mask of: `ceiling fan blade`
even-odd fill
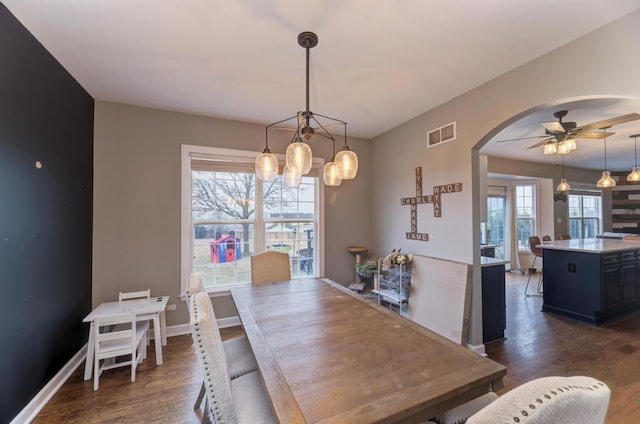
[[[596,122],[579,127],[577,127],[574,131],[578,132],[581,131],[586,131],[596,129],[600,129],[609,127],[620,124],[640,119],[640,114],[636,113],[631,113],[629,114]]]
[[[544,128],[550,132],[555,133],[562,133],[566,132],[565,128],[559,122],[555,121],[551,122],[542,122],[541,124]]]
[[[575,138],[592,139],[602,139],[608,137],[609,137],[615,134],[614,132],[580,132],[575,134],[574,135]]]
[[[297,129],[298,128],[286,127],[271,127],[271,129],[280,130],[292,131],[296,131]]]
[[[535,136],[518,138],[502,140],[498,140],[496,141],[497,143],[515,141],[525,140],[530,139],[545,138],[549,137],[546,135],[542,135],[540,136]]]
[[[555,141],[555,139],[556,138],[552,137],[541,141],[527,148],[527,149],[531,149],[536,148],[542,146],[548,142],[553,141]]]

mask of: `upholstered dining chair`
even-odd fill
[[[609,403],[611,391],[606,384],[594,378],[583,376],[561,377],[554,376],[540,378],[521,385],[508,392],[473,415],[467,420],[467,424],[491,424],[504,422],[526,424],[604,424]]]
[[[571,238],[572,237],[568,234],[564,233],[559,233],[561,234],[556,234],[555,238],[557,239],[555,240],[570,240]]]
[[[583,376],[561,377],[542,377],[525,383],[498,397],[492,392],[450,410],[428,422],[438,424],[485,424],[508,423],[533,424],[604,424],[610,398],[610,390],[606,384],[594,378]]]
[[[538,247],[542,242],[538,236],[530,236],[529,239],[529,244],[530,250],[534,257],[530,270],[531,270],[535,269],[535,265],[537,258],[542,258],[542,248]],[[525,289],[525,297],[536,296],[542,296],[542,287],[543,281],[542,274],[542,268],[540,271],[536,294],[528,294],[528,288],[530,281],[532,273],[530,271],[529,275]]]
[[[192,300],[192,317],[190,324],[194,341],[194,346],[205,380],[207,403],[206,411],[203,415],[203,423],[214,423],[218,424],[233,423],[244,424],[263,423],[267,424],[276,422],[268,397],[264,389],[260,374],[257,370],[231,380],[227,365],[227,359],[211,303],[207,293],[196,293]]]
[[[548,235],[543,235],[542,240],[542,242],[548,242],[552,241],[551,237]]]
[[[233,379],[258,369],[254,354],[246,338],[241,336],[222,341],[227,361],[227,367],[231,379]],[[192,310],[193,299],[197,293],[205,292],[201,276],[197,273],[190,273],[187,278],[185,293],[187,304],[191,319],[194,318]],[[198,409],[202,403],[205,395],[204,380],[194,404],[194,409]],[[211,311],[212,314],[214,312],[210,301]]]
[[[289,257],[287,253],[275,251],[265,251],[251,256],[251,276],[252,284],[258,284],[282,281],[291,280],[291,273]]]
[[[146,357],[146,333],[149,327],[149,321],[137,322],[135,314],[127,313],[96,317],[94,329],[95,333],[94,341],[94,391],[99,388],[99,377],[104,370],[131,365],[131,382],[135,381],[137,365]],[[117,357],[131,357],[125,361],[116,361]]]

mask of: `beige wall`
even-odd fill
[[[640,98],[640,55],[637,47],[640,42],[640,12],[636,12],[522,66],[415,118],[375,138],[372,158],[378,169],[373,175],[373,184],[376,188],[372,200],[374,236],[374,250],[384,252],[394,247],[402,247],[404,251],[474,264],[473,293],[480,293],[479,250],[475,248],[479,243],[479,231],[480,214],[479,149],[488,138],[522,115],[533,109],[583,97],[625,97]],[[430,242],[405,241],[404,234],[409,228],[409,212],[406,206],[400,206],[400,198],[414,195],[415,187],[413,169],[422,165],[425,191],[435,184],[462,182],[464,186],[463,193],[444,195],[442,218],[433,218],[432,205],[422,205],[418,208],[419,230],[431,234]],[[430,149],[426,149],[426,134],[430,130],[453,121],[457,121],[457,139]],[[472,304],[470,344],[481,345],[481,298],[473,296]]]
[[[178,297],[181,279],[180,270],[180,145],[186,144],[260,151],[264,148],[264,126],[220,119],[204,117],[98,101],[95,108],[93,267],[93,305],[115,299],[119,291],[151,288],[153,295],[171,295],[170,303],[176,303],[178,310],[167,314],[167,325],[188,323],[186,308]],[[325,187],[325,276],[344,284],[350,282],[354,273],[353,258],[346,249],[349,245],[371,245],[371,215],[367,206],[371,195],[370,141],[350,138],[351,147],[359,154],[360,168],[357,179],[343,182],[341,187]],[[235,316],[235,311],[228,297],[213,299],[219,317]],[[314,156],[331,159],[331,143],[322,139],[312,142]],[[280,140],[269,138],[272,152],[283,153],[288,141],[283,131]]]

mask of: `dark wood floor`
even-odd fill
[[[640,414],[640,314],[619,321],[602,327],[594,327],[540,312],[541,298],[525,298],[523,294],[527,276],[507,274],[507,339],[486,346],[489,357],[507,366],[508,373],[504,380],[505,386],[502,393],[522,383],[538,377],[556,375],[588,375],[599,379],[608,384],[613,392],[606,423],[638,423]],[[192,407],[201,383],[197,361],[193,353],[189,336],[170,337],[164,351],[164,365],[155,367],[153,348],[151,343],[148,359],[138,369],[136,383],[129,382],[129,369],[123,368],[105,372],[100,380],[100,389],[94,393],[91,381],[82,380],[83,369],[78,369],[44,408],[33,422],[40,423],[199,423],[201,414]],[[237,335],[239,329],[226,329],[222,337]]]

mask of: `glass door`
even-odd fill
[[[486,235],[487,244],[496,246],[495,249],[495,258],[505,259],[505,233],[506,211],[506,197],[504,196],[489,195],[487,198],[487,237]]]

